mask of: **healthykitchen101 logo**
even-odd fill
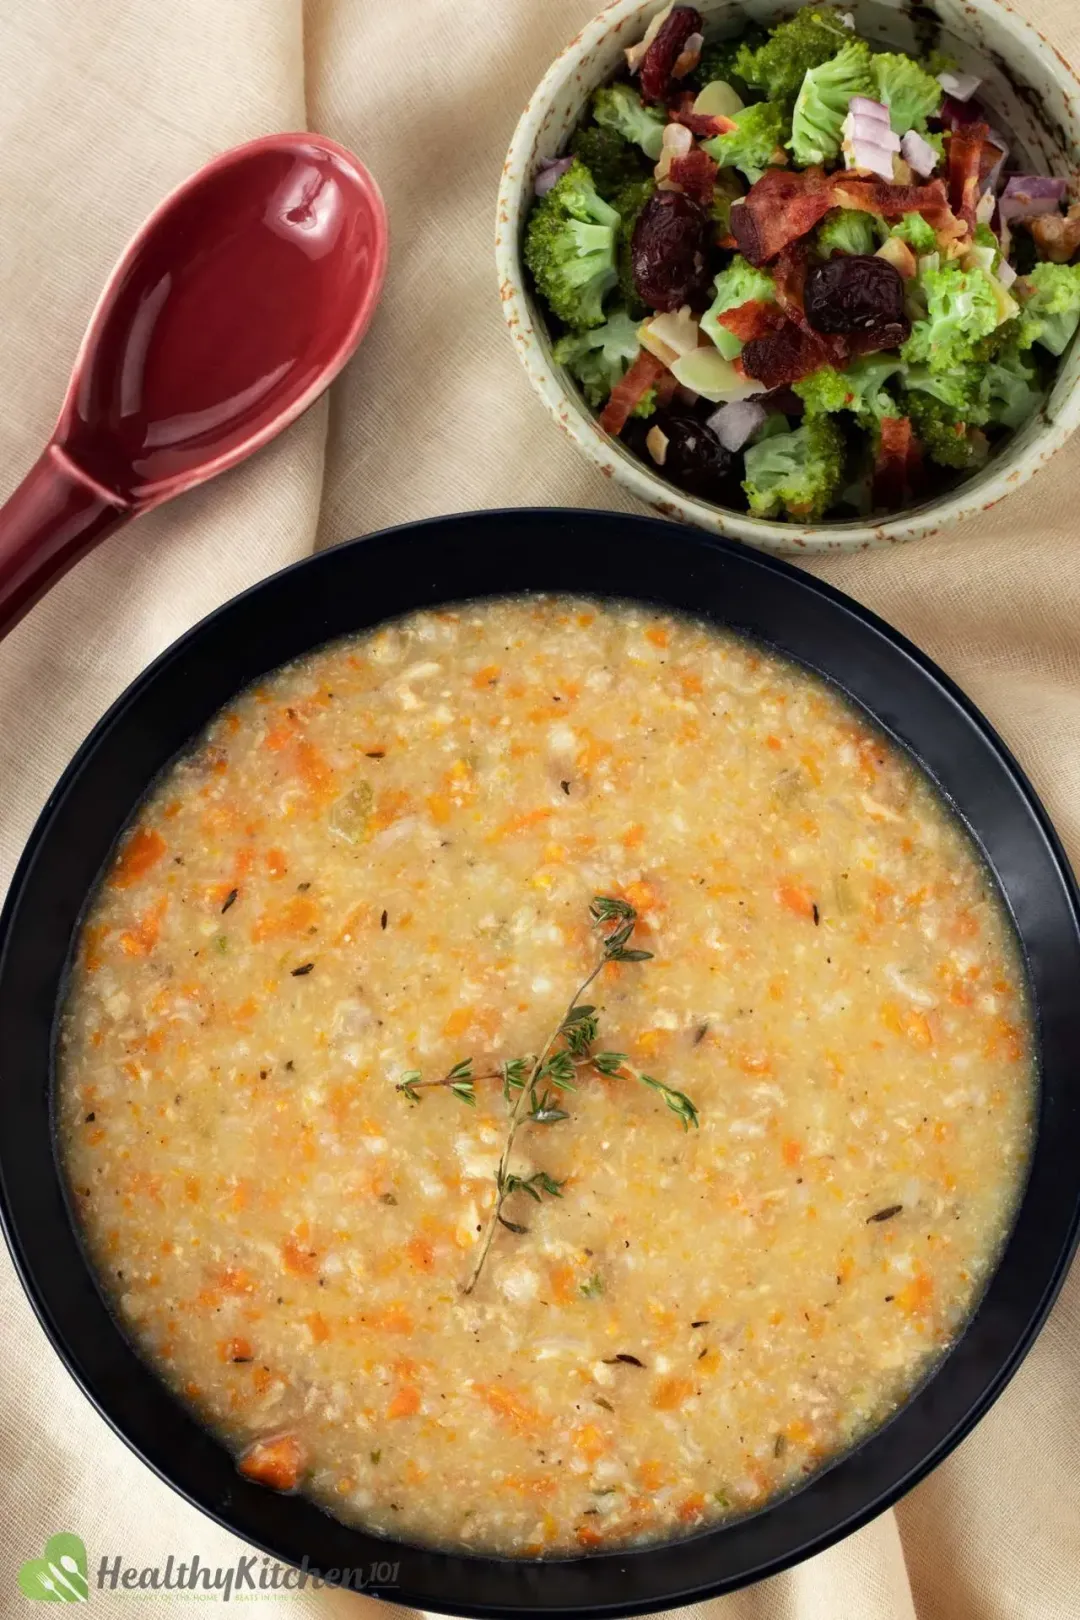
[[[47,1542],[42,1556],[27,1560],[19,1570],[18,1583],[20,1591],[29,1598],[56,1603],[85,1603],[89,1595],[87,1552],[82,1539],[71,1533],[64,1532],[53,1535]]]
[[[138,1566],[125,1563],[121,1556],[102,1557],[96,1570],[94,1584],[98,1590],[121,1591],[137,1596],[146,1592],[209,1595],[227,1603],[236,1595],[251,1592],[270,1596],[331,1587],[383,1593],[398,1586],[399,1563],[379,1560],[364,1568],[318,1569],[311,1566],[306,1555],[297,1565],[285,1565],[257,1553],[241,1554],[233,1564],[218,1566],[204,1565],[197,1554],[179,1561],[170,1553],[163,1565]],[[82,1539],[70,1532],[54,1534],[47,1542],[42,1556],[27,1560],[19,1571],[18,1586],[24,1597],[54,1603],[86,1603],[90,1594],[87,1551]]]

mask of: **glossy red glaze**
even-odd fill
[[[91,320],[50,446],[0,513],[0,634],[10,627],[63,571],[120,523],[241,461],[299,415],[337,374],[362,337],[381,291],[389,245],[385,211],[376,184],[351,154],[321,136],[302,133],[263,137],[216,158],[163,202],[131,243],[112,275]]]

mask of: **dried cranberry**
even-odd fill
[[[714,432],[702,421],[686,411],[659,413],[654,420],[668,440],[662,475],[691,494],[713,502],[730,505],[738,494],[737,457],[721,444]]]
[[[807,276],[805,288],[805,310],[811,325],[823,333],[870,332],[902,321],[904,313],[904,281],[892,263],[874,255],[840,255],[815,266]]]
[[[655,310],[664,312],[676,310],[686,303],[692,303],[707,287],[710,278],[707,258],[710,230],[709,216],[706,211],[684,194],[672,191],[656,192],[640,213],[631,237],[631,260],[635,285],[642,301]]]
[[[671,89],[672,71],[689,38],[702,32],[702,18],[700,13],[692,7],[678,6],[671,11],[642,59],[640,74],[641,94],[646,101],[662,101]]]

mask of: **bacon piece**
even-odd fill
[[[821,168],[812,168],[802,172],[771,168],[753,185],[743,201],[732,206],[731,231],[744,258],[758,268],[772,260],[786,247],[808,233],[835,204],[830,184]]]
[[[843,364],[832,345],[833,341],[811,331],[802,329],[788,319],[781,327],[769,335],[753,339],[745,344],[740,357],[742,370],[746,375],[759,381],[769,390],[785,386],[802,379],[826,364]]]
[[[742,304],[726,310],[717,317],[719,323],[744,343],[770,335],[786,324],[786,317],[782,309],[775,303],[759,300],[748,300]]]
[[[974,228],[976,204],[978,200],[984,146],[988,144],[988,126],[984,123],[974,123],[956,131],[951,136],[947,147],[949,199],[953,212]],[[998,149],[993,147],[994,156],[987,169],[993,166]]]
[[[953,234],[963,234],[941,179],[921,185],[901,185],[876,178],[840,172],[828,177],[820,168],[800,172],[770,168],[751,189],[741,205],[737,204],[731,210],[731,230],[744,257],[757,267],[769,262],[808,233],[834,205],[870,212],[890,221],[916,210],[937,230],[953,228]]]
[[[696,95],[691,91],[682,91],[668,102],[669,121],[678,123],[689,129],[694,135],[702,139],[728,133],[737,128],[737,122],[724,115],[697,114],[693,111]]]
[[[615,437],[621,433],[634,409],[639,404],[650,388],[657,384],[667,369],[656,357],[646,351],[641,351],[622,379],[613,389],[598,420],[601,428]]]
[[[831,181],[834,204],[875,214],[887,220],[897,219],[910,212],[919,212],[935,230],[944,228],[955,221],[944,184],[939,178],[922,185],[902,185],[874,178],[836,173]]]
[[[708,154],[698,147],[683,155],[672,158],[666,178],[678,187],[689,197],[706,209],[711,208],[718,165]]]
[[[669,406],[680,388],[678,381],[672,372],[666,369],[656,383],[656,399],[658,411],[664,409]]]
[[[902,507],[909,498],[921,465],[921,447],[915,437],[910,419],[883,417],[880,426],[880,440],[875,464],[873,488],[873,500],[876,507],[894,511]]]

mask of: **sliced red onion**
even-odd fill
[[[744,399],[725,403],[707,418],[706,424],[716,435],[726,450],[733,452],[739,451],[766,419],[767,411],[756,399]]]
[[[912,170],[922,178],[930,176],[938,165],[939,159],[936,150],[915,130],[909,130],[900,140],[900,150],[901,154]]]
[[[890,114],[888,109],[884,104],[867,97],[856,95],[850,99],[848,109],[849,114],[855,117],[862,117],[873,118],[888,126],[890,122]]]
[[[1017,219],[1031,218],[1057,211],[1067,192],[1067,182],[1063,179],[1043,176],[1023,175],[1010,177],[1000,197],[999,204],[1001,219],[1006,222]]]
[[[984,109],[976,99],[966,102],[947,95],[942,103],[937,116],[942,125],[947,129],[954,132],[973,123],[987,121]]]
[[[1017,279],[1017,273],[1007,259],[1003,257],[995,273],[998,280],[1006,289],[1010,288]]]
[[[848,169],[867,170],[890,182],[894,179],[893,153],[884,147],[872,142],[863,140],[849,142],[845,149],[845,162]]]
[[[982,193],[990,192],[996,194],[1004,166],[1010,154],[1010,147],[1005,137],[994,128],[990,128],[988,134],[989,142],[1000,150],[1000,155],[984,179],[982,186]]]
[[[849,138],[854,142],[865,141],[883,147],[886,151],[901,152],[901,140],[887,124],[881,124],[877,119],[855,113],[846,121]]]
[[[968,103],[982,82],[981,78],[971,74],[954,74],[946,70],[937,75],[938,81],[949,96],[962,103]]]
[[[544,195],[551,190],[558,181],[568,170],[574,160],[572,156],[567,156],[557,159],[545,160],[536,177],[534,184],[535,195],[539,197]]]

